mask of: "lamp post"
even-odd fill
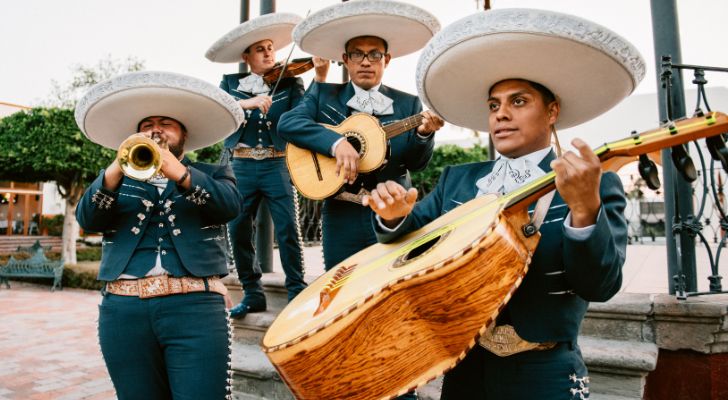
[[[250,8],[249,0],[241,0],[240,23],[243,23],[249,20],[249,16]],[[246,63],[241,62],[239,65],[239,72],[241,73],[248,72],[248,67]]]
[[[273,256],[273,223],[269,207],[265,199],[261,199],[258,209],[255,221],[256,233],[255,241],[256,245],[256,256],[261,268],[262,272],[273,272],[272,264]],[[260,0],[260,14],[263,15],[275,12],[276,5],[275,0]]]
[[[665,213],[665,227],[669,290],[671,294],[675,294],[676,290],[692,292],[697,291],[697,286],[694,238],[685,229],[681,229],[677,241],[673,233],[673,223],[691,221],[694,215],[692,188],[691,183],[685,180],[673,165],[670,149],[661,150],[663,169]],[[661,122],[686,116],[682,74],[680,70],[674,72],[671,76],[670,98],[666,100],[665,91],[661,81],[662,56],[671,56],[673,63],[682,63],[676,0],[651,0],[651,8],[659,106],[659,115]],[[668,102],[673,114],[668,116]],[[677,288],[674,276],[680,283]]]

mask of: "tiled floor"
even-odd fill
[[[9,399],[37,400],[44,399],[64,400],[79,399],[115,399],[115,394],[98,346],[96,323],[98,313],[97,306],[100,299],[98,292],[85,290],[65,289],[61,292],[51,293],[47,287],[13,282],[11,290],[0,288],[0,400]]]

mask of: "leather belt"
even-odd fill
[[[495,324],[488,328],[484,334],[480,336],[479,343],[482,347],[494,354],[503,357],[527,351],[537,351],[548,350],[556,347],[557,342],[549,342],[537,343],[529,342],[519,336],[512,325],[501,325],[495,326]]]
[[[233,158],[251,158],[257,160],[261,160],[269,158],[274,158],[285,157],[286,154],[285,151],[278,151],[271,147],[239,147],[234,149],[233,154]]]
[[[137,279],[125,279],[108,282],[106,285],[106,292],[123,296],[137,296],[140,298],[147,298],[195,292],[214,292],[223,295],[227,294],[227,288],[217,276],[205,278],[183,277],[177,278],[166,275],[155,276]]]

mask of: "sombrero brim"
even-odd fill
[[[341,61],[345,45],[348,40],[361,36],[377,36],[387,41],[389,54],[394,58],[406,55],[421,49],[439,29],[440,25],[436,17],[425,10],[411,4],[381,0],[360,0],[341,3],[322,9],[303,20],[293,31],[293,37],[297,45],[305,52],[328,59]]]
[[[173,118],[183,124],[188,131],[184,151],[190,151],[209,146],[218,142],[233,133],[244,120],[244,115],[234,98],[220,89],[204,81],[184,75],[165,72],[136,72],[122,75],[98,84],[91,88],[79,102],[75,111],[76,122],[81,130],[91,141],[112,149],[117,149],[124,139],[137,131],[138,122],[149,116],[164,116]]]
[[[417,67],[417,84],[420,97],[429,108],[452,124],[480,131],[488,131],[488,111],[486,104],[489,90],[495,84],[506,79],[525,79],[539,83],[550,89],[560,99],[561,111],[556,126],[561,129],[575,126],[592,119],[612,108],[632,92],[644,76],[645,70],[644,60],[634,46],[607,28],[574,16],[547,11],[526,9],[502,9],[477,13],[455,22],[436,35],[422,52]]]
[[[291,32],[302,19],[299,15],[289,13],[275,13],[264,15],[242,23],[219,39],[207,50],[205,57],[211,61],[222,63],[234,63],[241,62],[243,51],[255,43],[264,40],[272,40],[277,49],[281,49],[292,42]]]

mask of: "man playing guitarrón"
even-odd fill
[[[574,127],[603,113],[632,92],[644,74],[644,62],[633,46],[606,28],[572,16],[539,10],[505,9],[471,15],[446,28],[429,43],[418,64],[418,86],[422,100],[447,121],[476,130],[488,130],[500,157],[495,161],[446,167],[433,191],[415,205],[417,193],[394,182],[380,183],[364,201],[379,215],[373,220],[379,241],[388,242],[421,227],[464,202],[488,193],[508,193],[554,170],[557,191],[548,208],[537,205],[535,213],[544,218],[540,230],[542,236],[522,284],[495,321],[459,364],[445,375],[441,399],[585,399],[589,395],[587,371],[576,340],[589,301],[606,301],[620,290],[627,237],[624,192],[618,177],[612,173],[602,174],[599,160],[586,143],[576,138],[572,143],[578,151],[556,156],[550,148],[550,137],[556,128]],[[457,75],[446,73],[454,68],[461,68]]]

